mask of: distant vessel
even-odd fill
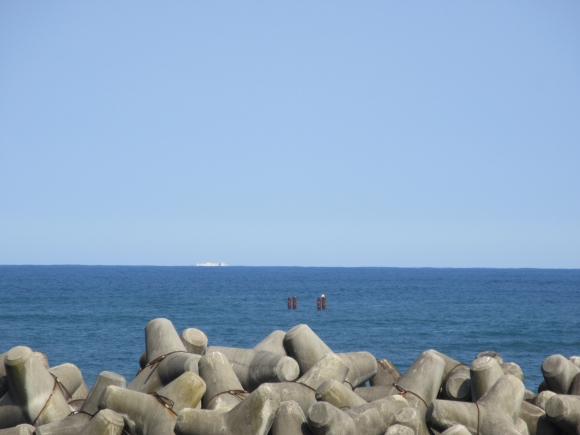
[[[227,266],[227,264],[222,262],[216,263],[206,262],[204,263],[196,263],[196,266],[201,267],[222,267]]]

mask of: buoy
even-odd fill
[[[320,296],[317,300],[317,310],[321,310],[321,299]]]
[[[290,297],[288,297],[288,309],[292,309],[292,298]]]
[[[295,295],[293,298],[293,309],[297,309],[297,298]]]
[[[322,310],[325,310],[326,308],[326,299],[325,295],[322,295],[321,299],[322,305]]]

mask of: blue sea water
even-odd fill
[[[18,345],[25,345],[47,354],[51,366],[70,361],[81,369],[89,387],[103,369],[120,373],[130,381],[138,370],[139,357],[144,349],[144,326],[155,317],[168,317],[179,332],[188,327],[203,329],[212,345],[252,347],[275,329],[287,330],[297,324],[306,323],[336,352],[368,350],[378,358],[389,358],[403,373],[422,351],[434,348],[468,365],[480,351],[497,350],[506,362],[514,361],[524,370],[526,387],[535,391],[542,378],[540,367],[545,357],[558,353],[568,356],[580,354],[580,270],[490,269],[312,268],[274,267],[215,267],[0,266],[0,353]],[[316,302],[321,293],[327,296],[328,309],[317,312]],[[298,310],[287,310],[288,296],[298,296]]]

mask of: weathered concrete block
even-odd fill
[[[257,389],[235,407],[227,412],[220,412],[209,410],[185,409],[177,419],[175,426],[175,434],[180,435],[266,435],[270,429],[280,406],[280,396],[269,386],[277,384],[266,384]]]
[[[199,365],[200,376],[206,384],[206,393],[203,397],[202,402],[202,407],[206,409],[226,412],[236,407],[246,394],[244,390],[225,355],[219,352],[210,351],[203,356],[200,360]]]
[[[0,435],[30,435],[34,433],[35,427],[31,425],[26,424],[22,424],[15,427],[6,429],[1,429],[0,431]]]
[[[247,349],[212,346],[208,348],[207,352],[220,352],[226,356],[244,389],[251,392],[264,383],[294,381],[299,377],[300,369],[297,362],[290,357],[265,351],[256,351],[252,349]]]
[[[67,401],[56,380],[43,365],[39,358],[35,356],[29,347],[19,346],[10,350],[5,357],[5,365],[10,395],[20,406],[27,422],[37,427],[65,417],[71,413]]]
[[[396,393],[396,391],[392,385],[388,386],[384,385],[376,385],[378,386],[364,387],[355,388],[354,392],[364,400],[368,402],[381,399],[387,397]]]
[[[299,365],[301,374],[305,373],[309,370],[319,361],[325,356],[333,352],[306,324],[301,324],[292,328],[285,334],[284,345],[288,355],[296,360]]]
[[[200,356],[204,354],[208,344],[208,339],[204,332],[198,329],[194,328],[188,328],[182,331],[180,338],[187,352],[194,354],[200,355]]]
[[[442,432],[457,424],[463,425],[473,434],[489,435],[504,434],[519,434],[515,425],[521,410],[525,388],[519,379],[511,375],[503,375],[484,396],[479,399],[477,403],[453,402],[442,400],[435,400],[430,406],[426,416],[427,424],[435,430]],[[494,360],[495,365],[498,362]]]
[[[399,392],[405,395],[411,406],[422,409],[421,413],[425,413],[431,402],[437,398],[444,376],[446,365],[444,359],[440,357],[436,351],[429,350],[424,352],[418,357],[401,378],[397,384]]]
[[[415,435],[429,435],[429,430],[423,417],[423,414],[418,411],[415,408],[407,407],[398,411],[395,419],[396,423],[410,428],[412,429]]]
[[[264,351],[273,353],[284,356],[288,356],[284,347],[284,340],[286,335],[286,331],[275,330],[266,337],[253,348],[254,351]]]
[[[461,401],[465,401],[467,402],[472,400],[471,385],[471,376],[469,368],[467,366],[461,365],[447,375],[442,384],[441,394],[441,398],[450,400]]]
[[[377,362],[377,373],[369,380],[370,386],[386,386],[391,387],[393,383],[397,383],[402,375],[392,362],[387,359],[378,359]]]
[[[450,428],[444,431],[441,435],[471,435],[470,431],[464,426],[459,424],[457,425],[451,426]]]
[[[375,401],[347,411],[343,411],[325,402],[318,402],[312,405],[308,411],[307,416],[307,420],[312,432],[317,435],[357,435],[361,434],[370,435],[383,435],[390,426],[395,423],[395,419],[397,412],[403,408],[409,406],[407,400],[401,396],[392,396],[387,398]]]
[[[580,396],[564,395],[557,394],[549,399],[546,405],[546,413],[551,421],[554,423],[567,434],[572,435],[580,435]]]
[[[470,368],[471,386],[471,391],[472,401],[476,402],[490,390],[497,381],[504,375],[502,370],[496,359],[488,356],[484,356],[474,360]]]
[[[545,410],[545,406],[547,402],[552,396],[556,395],[557,394],[549,390],[545,390],[545,391],[540,392],[530,403],[542,409],[543,410]]]
[[[154,394],[147,394],[114,386],[108,386],[100,401],[99,408],[104,409],[111,409],[122,415],[130,432],[142,435],[173,435],[173,430],[177,417],[184,409],[196,407],[206,390],[204,381],[193,372],[187,372]]]
[[[525,382],[525,378],[522,370],[520,366],[517,364],[513,362],[510,362],[506,363],[500,364],[500,368],[502,369],[503,374],[507,374],[515,376],[517,378],[523,383]]]
[[[70,363],[66,363],[49,369],[50,373],[57,378],[63,388],[69,402],[72,401],[82,400],[86,399],[89,390],[78,367]]]
[[[337,354],[343,361],[343,362],[349,369],[345,382],[353,389],[362,385],[368,380],[375,376],[378,370],[378,366],[377,361],[371,353],[367,352],[352,352],[348,353],[341,353]]]
[[[364,400],[343,383],[339,383],[338,381],[331,379],[321,384],[316,391],[315,397],[317,401],[325,401],[343,410],[357,407],[368,403]]]
[[[553,355],[545,359],[541,368],[547,388],[557,394],[567,394],[574,378],[580,372],[580,368],[578,367],[562,355]]]
[[[286,401],[282,402],[272,425],[269,435],[313,435],[307,423],[306,418],[301,408],[297,402],[293,401]]]
[[[522,404],[519,415],[519,419],[523,420],[526,424],[530,435],[557,435],[561,432],[554,424],[550,422],[544,410],[525,401]]]
[[[386,435],[415,435],[412,429],[406,426],[399,424],[394,424],[388,428],[385,434]]]
[[[489,350],[491,351],[486,351],[482,352],[477,355],[476,359],[482,357],[490,357],[494,359],[498,362],[499,365],[503,364],[504,362],[501,356],[498,352]]]
[[[121,415],[109,409],[103,409],[97,413],[78,435],[121,435],[124,427],[124,420]]]

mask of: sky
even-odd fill
[[[0,3],[0,264],[188,265],[207,261],[252,266],[511,267],[580,268],[580,1],[379,1],[211,2],[171,1],[32,2],[5,0]]]

